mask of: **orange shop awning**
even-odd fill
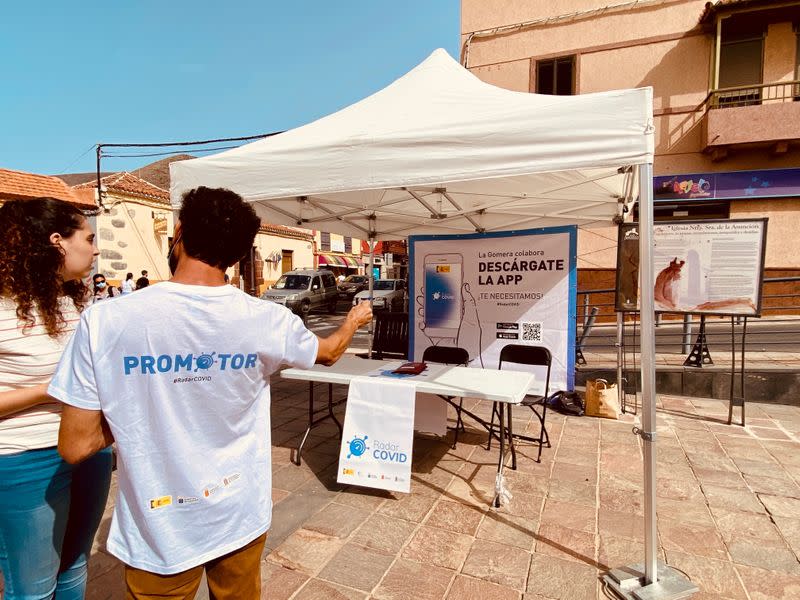
[[[363,262],[357,257],[351,256],[342,256],[347,263],[350,268],[357,268],[363,266]]]
[[[325,265],[329,266],[338,267],[347,267],[347,263],[342,259],[344,258],[331,254],[318,253],[318,264],[321,266]]]
[[[326,266],[349,268],[358,268],[364,264],[358,258],[353,256],[325,253],[318,253],[318,264],[321,266]]]

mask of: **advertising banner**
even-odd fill
[[[357,377],[350,381],[337,478],[339,483],[356,485],[408,493],[410,489],[415,410],[415,385],[411,382],[372,377]]]
[[[653,234],[655,284],[654,293],[656,311],[679,313],[754,316],[760,315],[767,219],[747,220],[719,220],[664,222],[655,224]],[[616,310],[623,311],[638,311],[638,285],[639,250],[638,223],[631,223],[620,226],[618,249]]]
[[[654,200],[658,202],[664,200],[704,200],[746,199],[800,196],[800,168],[729,172],[721,172],[658,176],[653,178]]]
[[[497,369],[501,349],[508,344],[526,344],[548,347],[553,357],[550,391],[574,388],[575,325],[577,272],[576,267],[576,226],[552,228],[499,233],[444,236],[413,236],[409,238],[410,262],[409,306],[411,353],[414,360],[421,360],[424,350],[431,345],[457,346],[466,349],[470,357],[469,366]],[[530,393],[544,393],[544,379],[537,378]],[[523,370],[522,365],[514,365],[515,369]]]

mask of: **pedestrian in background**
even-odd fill
[[[121,294],[124,295],[129,294],[133,292],[135,288],[135,284],[133,278],[133,273],[128,272],[125,279],[122,283],[120,287]]]
[[[61,460],[56,447],[62,405],[46,392],[57,362],[78,321],[90,293],[83,280],[90,273],[95,256],[99,255],[89,223],[79,210],[64,202],[49,198],[27,200],[10,200],[0,207],[0,229],[4,236],[0,251],[0,571],[4,575],[5,600],[54,597],[60,600],[79,600],[85,595],[88,556],[106,503],[111,473],[111,451],[107,448],[76,467]]]
[[[141,270],[141,277],[137,279],[135,287],[136,291],[137,290],[143,289],[149,286],[149,280],[147,276],[148,272],[145,270]]]
[[[105,277],[102,273],[97,273],[92,277],[93,285],[93,293],[91,299],[91,303],[93,304],[99,301],[114,297],[117,293],[114,287],[108,285]]]

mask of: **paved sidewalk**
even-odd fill
[[[329,424],[314,431],[302,467],[290,464],[290,450],[305,426],[307,384],[274,379],[273,383],[273,427],[274,517],[263,564],[264,598],[273,599],[546,599],[582,600],[605,597],[597,576],[608,568],[643,561],[642,476],[641,445],[631,433],[631,415],[620,422],[547,414],[553,447],[544,451],[542,464],[535,463],[532,445],[521,447],[517,472],[507,471],[513,502],[498,510],[490,509],[497,453],[485,451],[485,433],[474,430],[463,436],[454,451],[447,442],[417,436],[414,450],[412,494],[404,495],[336,485],[337,430]],[[695,598],[765,599],[800,599],[800,407],[748,403],[748,428],[724,425],[728,407],[722,401],[665,396],[659,400],[658,493],[659,550],[668,563],[686,572],[703,590]],[[92,560],[88,599],[123,598],[121,566],[101,549],[111,515],[109,506]],[[515,413],[515,431],[534,428],[526,408]],[[474,407],[488,415],[488,404]],[[197,598],[208,597],[203,588]]]

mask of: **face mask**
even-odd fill
[[[96,287],[101,290],[105,288],[107,284],[106,283],[105,281],[101,281],[96,284]]]

